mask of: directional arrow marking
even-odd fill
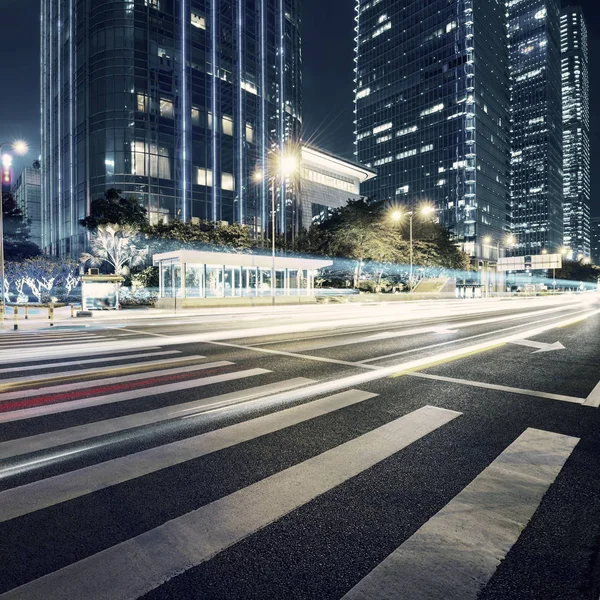
[[[538,349],[534,353],[551,351],[565,349],[565,347],[558,341],[552,344],[537,341],[522,339],[524,340],[516,340],[509,343]]]

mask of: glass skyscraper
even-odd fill
[[[540,254],[543,249],[553,253],[563,244],[563,186],[561,90],[560,0],[507,0],[510,67],[512,144],[511,155],[511,200],[516,243],[514,253],[520,255]]]
[[[580,6],[564,7],[561,16],[561,46],[563,145],[563,174],[564,246],[571,249],[574,257],[590,257],[590,207],[591,185],[590,143],[589,82],[588,36],[585,19]]]
[[[356,0],[355,132],[358,162],[377,169],[378,176],[361,186],[361,193],[412,207],[424,202],[435,204],[440,211],[440,222],[450,230],[455,240],[473,257],[496,258],[497,242],[503,243],[505,232],[510,230],[509,183],[510,151],[508,57],[505,2],[497,0],[406,0]]]
[[[236,221],[251,225],[258,233],[265,231],[270,215],[272,156],[296,147],[300,142],[301,98],[300,0],[42,0],[41,53],[42,108],[42,243],[47,251],[57,254],[77,254],[87,241],[78,221],[87,214],[91,201],[102,196],[107,188],[116,188],[141,199],[152,223],[171,218]],[[277,181],[278,229],[295,231],[300,225],[294,183]],[[263,173],[262,181],[255,181],[256,172]]]

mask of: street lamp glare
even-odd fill
[[[394,221],[397,222],[401,220],[403,216],[403,213],[399,210],[395,210],[390,214],[390,218]]]
[[[16,140],[12,145],[13,150],[15,154],[19,155],[23,155],[27,154],[28,150],[29,150],[28,145],[24,140]]]
[[[295,173],[298,167],[298,162],[296,156],[292,155],[282,155],[280,161],[280,165],[282,176],[286,177],[291,175]]]
[[[259,182],[262,181],[263,177],[263,175],[262,171],[258,170],[253,173],[253,179],[255,182]]]
[[[487,235],[483,237],[483,242],[486,244],[490,244],[492,241],[492,237],[488,235]]]
[[[509,234],[509,235],[506,236],[505,242],[507,246],[511,246],[515,244],[514,236]]]
[[[545,248],[544,248],[541,250],[541,254],[546,255],[548,252],[549,251]]]
[[[566,256],[569,252],[570,251],[569,248],[566,247],[562,247],[560,250],[560,254],[564,256]]]
[[[428,215],[429,215],[435,212],[435,208],[434,207],[429,205],[424,205],[420,210],[421,214],[425,216]]]

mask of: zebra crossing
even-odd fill
[[[41,361],[40,357],[26,357],[25,365],[0,368],[0,480],[10,484],[0,489],[0,540],[22,523],[44,523],[40,536],[53,539],[56,567],[43,569],[39,555],[32,573],[15,578],[6,573],[0,544],[0,600],[50,599],[133,600],[152,593],[157,597],[176,597],[166,587],[186,576],[335,491],[360,480],[364,495],[376,497],[378,489],[368,483],[374,469],[383,468],[391,460],[401,463],[404,453],[441,434],[452,437],[464,413],[430,405],[389,415],[385,422],[356,428],[352,434],[284,463],[281,467],[238,484],[194,506],[194,491],[181,482],[176,490],[167,482],[162,493],[189,498],[180,505],[175,501],[166,519],[159,510],[150,527],[79,548],[76,553],[65,552],[52,515],[65,515],[82,505],[93,518],[97,500],[129,488],[142,498],[165,475],[170,483],[181,471],[202,473],[203,465],[229,453],[252,456],[251,445],[274,439],[268,453],[284,452],[298,429],[317,432],[324,419],[343,419],[354,409],[381,400],[378,394],[361,388],[312,398],[298,405],[273,407],[271,411],[166,442],[81,466],[74,464],[59,472],[33,476],[32,481],[10,485],[11,477],[64,454],[85,452],[90,442],[110,444],[110,436],[198,418],[223,408],[254,403],[316,383],[304,377],[285,379],[267,368],[246,368],[235,363],[158,347],[143,351],[130,350],[100,357],[103,366],[89,367],[99,359]],[[579,438],[528,427],[497,454],[463,489],[423,523],[367,573],[358,573],[336,597],[350,600],[388,598],[459,600],[478,597],[526,528],[579,443]],[[2,441],[2,428],[48,415],[62,415],[79,411],[85,422]],[[95,421],[88,409],[108,405],[125,408],[129,401],[175,393],[159,408],[136,407],[134,412]],[[80,523],[76,511],[69,518],[70,528],[95,530],[102,523]],[[210,388],[228,380],[237,390],[211,395]],[[156,511],[153,505],[140,504],[131,519]],[[176,398],[183,390],[202,396],[193,400]],[[226,458],[219,479],[230,477]],[[188,597],[211,598],[198,590]],[[36,558],[36,547],[27,551]]]

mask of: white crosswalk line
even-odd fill
[[[5,521],[121,483],[216,452],[349,406],[377,396],[373,393],[356,390],[350,390],[338,394],[206,433],[125,456],[0,492],[0,523]],[[14,473],[16,469],[10,467],[0,470],[0,478]]]
[[[573,437],[529,428],[448,504],[427,522],[344,596],[344,600],[363,600],[397,598],[400,590],[402,600],[475,600],[530,520],[548,489],[555,480],[579,440]]]
[[[588,396],[584,402],[584,406],[600,407],[600,381]]]
[[[199,355],[184,356],[134,363],[127,363],[119,365],[77,370],[70,370],[60,375],[54,375],[54,377],[59,377],[80,376],[94,374],[100,374],[121,368],[125,369],[142,367],[143,368],[151,366],[158,367],[162,365],[172,365],[183,362],[203,359],[207,356]],[[11,384],[32,382],[51,379],[53,375],[48,373],[33,376],[15,377],[7,378],[0,380],[0,390],[5,384],[10,386]],[[155,373],[161,373],[162,371],[156,369]]]
[[[10,357],[2,357],[1,362],[2,365],[29,362],[40,362],[62,358],[59,356],[48,356],[40,357],[39,352],[26,355],[19,353]],[[74,354],[78,357],[87,356],[96,356],[110,354],[122,354],[136,351],[136,348],[127,347],[129,348],[112,348],[108,349],[96,348],[80,349]],[[162,347],[154,345],[142,348],[146,351],[153,350],[160,350]],[[70,352],[71,347],[67,348]]]
[[[141,358],[147,358],[177,354],[181,354],[181,351],[175,350],[141,353],[124,356],[107,357],[103,357],[54,363],[45,363],[38,365],[33,365],[4,368],[0,368],[0,374],[7,373],[27,371],[32,371],[46,369],[53,369],[58,367],[73,366],[78,366],[84,364],[93,364],[103,362],[113,362],[120,361],[121,363],[126,360]]]
[[[0,408],[2,402],[18,399],[56,394],[90,388],[142,380],[152,376],[161,377],[180,374],[233,365],[231,361],[219,361],[213,362],[161,370],[154,375],[148,372],[131,374],[79,382],[41,387],[33,387],[16,391],[12,391],[0,393]]]
[[[314,380],[299,377],[292,379],[245,389],[237,392],[233,392],[135,414],[82,425],[0,443],[0,460],[85,440],[155,423],[162,421],[190,416],[197,412],[215,409],[258,398],[273,393],[289,390],[314,383]]]
[[[361,473],[459,416],[458,412],[427,406],[314,457],[110,548],[7,592],[0,597],[5,600],[85,599],[90,600],[134,600],[176,576],[212,557],[328,491]]]
[[[26,348],[37,347],[46,347],[60,345],[73,345],[73,344],[85,342],[85,343],[106,342],[115,341],[110,338],[100,337],[90,337],[88,338],[67,339],[45,340],[30,340],[26,342],[15,341],[13,342],[0,342],[0,350],[5,349],[5,350]]]
[[[0,423],[4,423],[33,418],[45,415],[72,411],[101,405],[114,403],[184,390],[211,385],[228,381],[270,373],[267,369],[256,368],[246,370],[205,377],[198,379],[187,380],[161,385],[102,395],[89,397],[77,400],[70,400],[59,403],[30,408],[15,410],[8,412],[0,413]]]

